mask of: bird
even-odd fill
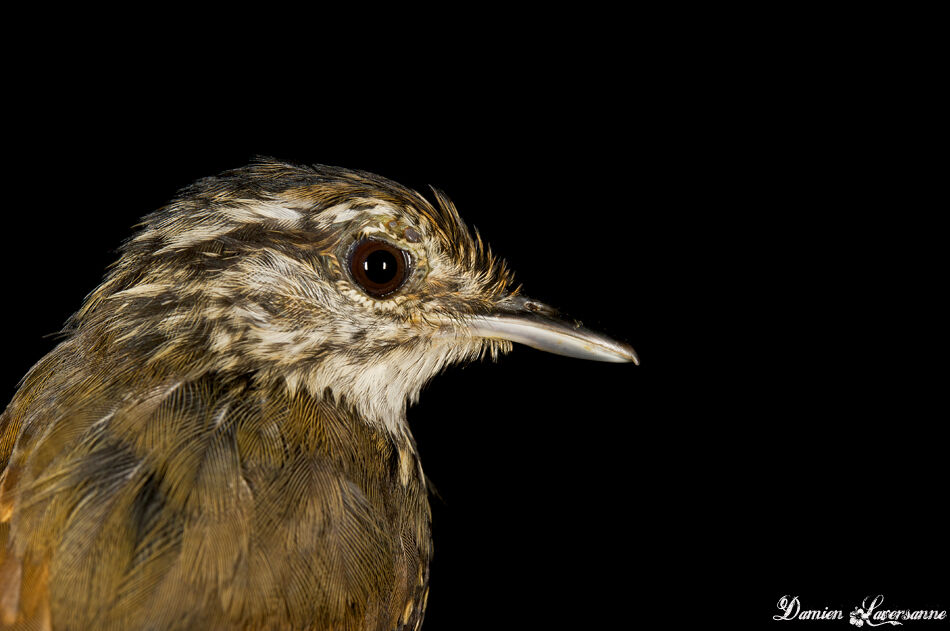
[[[199,180],[181,190],[168,204],[145,217],[119,249],[119,258],[66,324],[58,345],[27,372],[0,421],[0,630],[286,630],[381,631],[421,629],[428,600],[432,546],[430,491],[406,413],[425,383],[449,365],[508,353],[515,342],[562,355],[602,361],[639,363],[634,348],[584,327],[521,291],[507,265],[466,225],[446,193],[432,187],[431,198],[367,171],[258,158],[250,164]]]

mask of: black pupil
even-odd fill
[[[368,254],[363,263],[363,267],[366,277],[372,282],[379,285],[383,285],[393,280],[398,270],[398,263],[396,258],[391,252],[381,249]]]

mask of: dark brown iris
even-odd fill
[[[373,239],[364,239],[356,244],[351,252],[349,262],[350,271],[354,279],[365,292],[374,297],[383,297],[399,289],[407,279],[409,270],[409,263],[407,253],[386,242]]]

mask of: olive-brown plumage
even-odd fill
[[[636,361],[630,348],[558,321],[552,309],[516,295],[505,267],[468,231],[449,201],[437,192],[438,205],[379,176],[329,167],[301,168],[269,160],[198,182],[144,222],[108,275],[68,324],[63,341],[30,371],[0,421],[0,629],[198,629],[383,631],[420,628],[427,601],[431,544],[426,483],[404,412],[427,380],[450,363],[507,351],[512,340],[563,353],[617,361]]]

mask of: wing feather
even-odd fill
[[[423,480],[402,481],[393,465],[399,448],[340,403],[210,374],[185,379],[148,373],[138,382],[90,375],[63,361],[57,374],[34,374],[53,368],[48,361],[37,366],[0,420],[0,628],[56,629],[68,620],[70,629],[200,628],[231,629],[325,628],[356,631],[413,628],[422,615],[421,599],[428,579],[428,507]]]

